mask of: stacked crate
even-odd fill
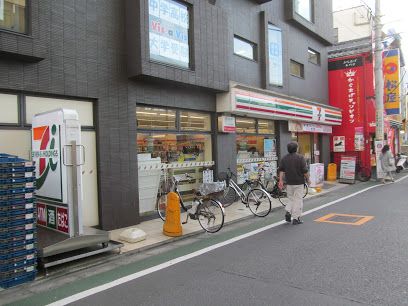
[[[36,273],[36,208],[34,195],[35,187],[35,167],[33,163],[11,155],[0,153],[0,287],[5,288],[11,287],[29,281],[34,280]]]

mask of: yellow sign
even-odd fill
[[[399,49],[391,49],[383,52],[384,57],[383,61],[384,83],[384,107],[387,115],[391,115],[400,114],[400,72]]]

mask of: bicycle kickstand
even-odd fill
[[[187,213],[187,216],[185,221],[181,223],[183,224],[187,224],[188,223],[189,213]]]

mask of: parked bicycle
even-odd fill
[[[167,193],[173,191],[178,195],[180,207],[187,212],[187,216],[183,224],[187,223],[189,218],[198,221],[201,227],[207,232],[214,233],[220,230],[224,226],[225,212],[223,206],[218,200],[211,198],[210,194],[204,195],[197,191],[191,205],[192,206],[187,206],[184,202],[180,193],[178,186],[181,181],[194,179],[190,175],[186,174],[184,175],[173,175],[171,178],[171,182],[172,186],[168,192],[166,190],[166,184],[165,180],[160,189],[157,201],[157,211],[161,219],[165,221],[166,216],[167,198]]]
[[[228,167],[228,171],[219,174],[219,180],[224,180],[225,179],[227,187],[224,192],[222,201],[224,208],[230,205],[239,199],[253,214],[259,217],[265,217],[270,213],[272,205],[271,204],[271,198],[267,191],[262,188],[252,188],[249,181],[246,181],[247,185],[249,188],[245,191],[232,179],[233,175],[236,179],[236,175]]]
[[[244,190],[248,188],[260,188],[266,190],[273,198],[278,199],[280,203],[284,206],[288,205],[289,200],[286,189],[286,183],[281,190],[278,185],[279,181],[277,177],[273,176],[267,175],[265,170],[263,167],[259,167],[258,172],[257,178],[253,180],[247,180],[244,184],[242,188]],[[307,183],[304,183],[304,189],[303,198],[305,198],[308,193],[308,187]]]

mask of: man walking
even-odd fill
[[[302,214],[303,206],[303,196],[305,179],[310,186],[310,181],[306,162],[303,156],[297,153],[298,145],[296,142],[290,142],[287,146],[288,154],[282,158],[281,163],[279,168],[280,172],[279,179],[279,188],[282,189],[284,184],[284,178],[286,182],[286,190],[289,201],[285,208],[286,209],[285,220],[290,223],[292,221],[292,225],[302,224],[303,222],[300,218]]]

